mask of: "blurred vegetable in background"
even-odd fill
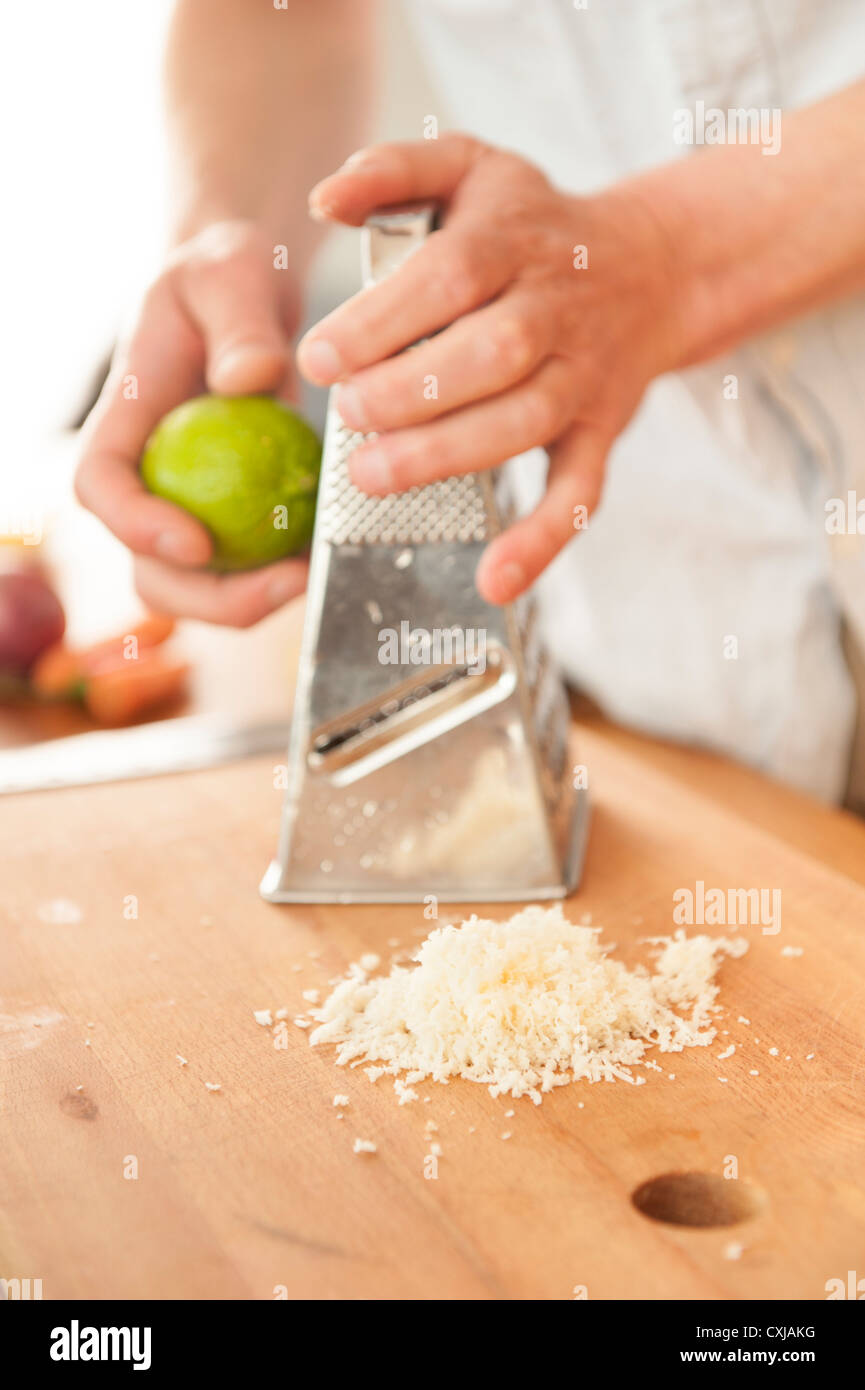
[[[176,628],[173,618],[152,612],[117,635],[80,648],[64,643],[66,616],[39,550],[10,545],[0,556],[0,699],[14,702],[79,704],[99,724],[114,725],[145,717],[185,694],[190,666],[162,648]]]
[[[0,677],[11,678],[13,683],[26,675],[42,651],[62,638],[65,628],[65,616],[63,608],[49,581],[39,566],[34,564],[0,575]]]
[[[174,620],[163,615],[151,614],[123,633],[85,648],[71,648],[59,642],[46,649],[36,662],[31,673],[30,686],[33,693],[42,700],[80,700],[91,715],[101,724],[115,724],[129,722],[182,695],[186,688],[189,665],[162,651],[161,646],[174,632]]]

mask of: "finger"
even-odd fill
[[[302,404],[302,393],[300,380],[293,363],[289,362],[288,368],[281,384],[275,393],[275,397],[295,409],[300,409]]]
[[[549,449],[550,462],[545,495],[533,512],[516,523],[490,544],[484,553],[476,574],[476,585],[483,599],[498,604],[510,602],[531,585],[560,551],[580,530],[585,519],[596,507],[600,496],[605,462],[610,442],[599,430],[577,423]]]
[[[199,565],[207,562],[213,548],[207,530],[189,514],[145,490],[138,473],[138,461],[151,431],[169,410],[203,389],[203,349],[200,336],[183,312],[167,279],[162,280],[149,292],[141,316],[127,347],[120,349],[98,403],[84,431],[84,445],[75,480],[76,493],[82,504],[97,515],[120,540],[137,553],[158,556],[177,564]]]
[[[432,481],[496,466],[512,456],[557,437],[574,414],[574,388],[570,366],[561,358],[548,359],[535,373],[513,389],[416,428],[381,435],[362,445],[350,457],[351,480],[363,491],[376,495],[385,495],[428,484]]]
[[[392,430],[424,422],[514,385],[535,369],[550,350],[553,318],[549,304],[535,293],[518,290],[471,314],[464,316],[439,335],[409,352],[356,374],[339,387],[335,404],[344,422],[351,428],[363,432]]]
[[[464,218],[435,233],[396,270],[378,284],[363,290],[323,319],[305,335],[296,351],[299,370],[312,382],[325,386],[390,356],[445,326],[491,299],[511,279],[516,268],[513,249],[508,239],[491,237],[487,226]]]
[[[263,246],[250,245],[247,229],[228,222],[210,227],[185,247],[183,260],[177,268],[181,297],[204,339],[207,363],[207,383],[210,390],[222,394],[248,394],[277,390],[285,378],[289,360],[289,344],[282,301],[291,284],[284,271],[276,269],[271,252]]]
[[[418,200],[448,201],[460,182],[489,147],[472,137],[457,133],[449,133],[435,140],[373,145],[352,154],[340,169],[317,184],[309,195],[310,212],[314,217],[335,220],[354,225],[361,225],[370,213],[385,206]]]
[[[187,571],[141,556],[135,563],[136,590],[147,605],[161,612],[239,628],[250,626],[301,593],[306,585],[308,562],[304,559],[288,559],[258,570],[234,574],[219,574],[203,571]]]

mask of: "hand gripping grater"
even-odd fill
[[[371,902],[524,900],[562,897],[575,886],[580,870],[588,819],[586,792],[574,790],[568,750],[568,708],[564,689],[541,644],[534,603],[527,599],[495,608],[480,598],[473,580],[481,552],[510,516],[503,473],[460,476],[385,498],[364,495],[349,480],[349,456],[365,437],[344,426],[331,400],[328,411],[299,673],[289,747],[287,787],[278,854],[261,883],[262,896],[274,902]],[[388,211],[372,217],[362,232],[364,285],[375,284],[420,246],[435,223],[432,208]]]

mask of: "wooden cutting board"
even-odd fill
[[[750,953],[722,966],[723,1031],[713,1047],[672,1056],[638,1088],[619,1083],[562,1087],[536,1108],[464,1082],[418,1088],[429,1099],[398,1107],[390,1084],[336,1068],[329,1049],[309,1049],[306,1033],[292,1026],[281,1050],[252,1016],[257,1008],[303,1008],[302,990],[323,985],[366,950],[389,958],[392,938],[411,948],[432,925],[415,907],[275,908],[258,900],[256,883],[274,848],[280,802],[269,759],[173,778],[7,799],[0,806],[0,842],[4,847],[0,957],[3,1143],[0,1147],[0,1278],[41,1278],[44,1298],[243,1298],[570,1299],[584,1290],[589,1298],[825,1299],[827,1280],[865,1277],[865,826],[705,755],[682,752],[590,723],[578,734],[596,808],[583,884],[566,908],[575,920],[590,912],[629,958],[639,937],[672,931],[673,892],[682,886],[767,887],[782,892],[782,932],[772,936],[745,925]],[[708,1174],[716,1202],[748,1212],[738,1225],[698,1229],[649,1219],[630,1200],[637,1187],[666,1173]],[[425,1122],[433,1119],[442,1151],[437,1176],[425,1176]],[[375,1157],[351,1152],[356,1136],[378,1144]],[[682,1215],[689,1193],[673,1184],[672,1214]],[[331,1101],[340,1091],[351,1098],[342,1121]]]

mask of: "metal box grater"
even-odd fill
[[[506,607],[491,606],[478,595],[473,577],[484,546],[505,526],[511,511],[502,472],[453,478],[384,498],[366,496],[349,480],[348,459],[365,437],[346,428],[331,401],[328,412],[301,655],[289,749],[287,787],[278,854],[261,883],[262,896],[273,902],[372,902],[525,900],[563,897],[577,884],[587,832],[587,793],[574,789],[568,753],[569,718],[565,690],[540,641],[534,601],[526,598]],[[374,284],[416,249],[435,225],[433,208],[414,208],[376,214],[363,230],[364,284]]]

